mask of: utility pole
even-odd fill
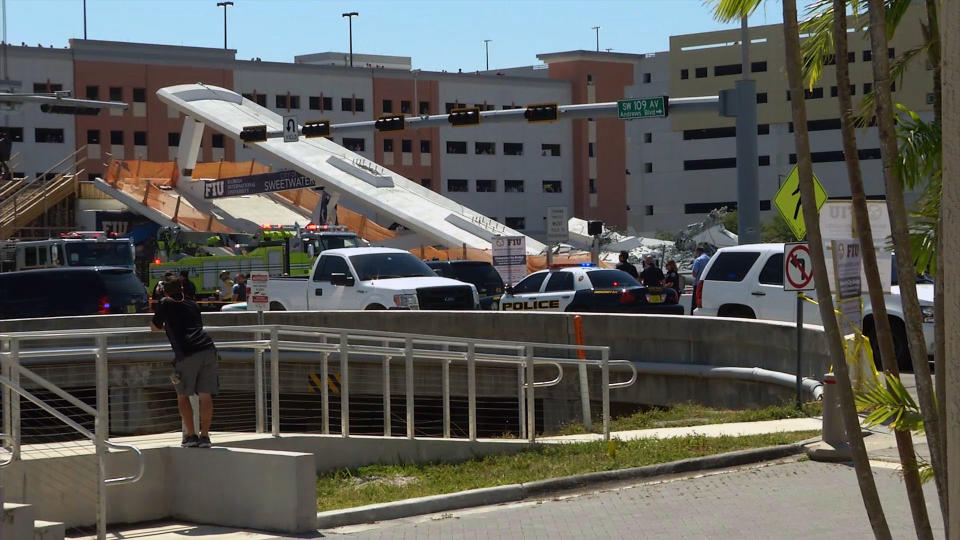
[[[352,69],[353,63],[352,38],[352,18],[359,15],[358,12],[350,12],[348,13],[343,13],[342,16],[348,18],[349,34],[349,64]]]
[[[223,7],[224,11],[224,49],[227,49],[227,6],[233,6],[235,2],[227,0],[229,1],[217,2],[217,7]]]
[[[86,0],[83,0],[83,37],[85,41],[87,38],[87,29],[86,4]]]
[[[485,45],[486,63],[486,70],[489,71],[489,45],[490,39],[487,39],[483,40]]]
[[[598,52],[600,51],[599,42],[599,32],[600,26],[595,26],[591,28],[596,31],[596,51]]]
[[[761,243],[759,199],[756,84],[750,77],[749,46],[750,42],[747,17],[742,17],[741,22],[741,39],[742,79],[735,82],[735,90],[737,95],[736,138],[738,190],[738,230],[739,244]]]

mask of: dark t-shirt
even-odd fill
[[[672,288],[679,293],[681,292],[679,287],[680,281],[680,277],[678,273],[674,271],[668,271],[665,276],[664,281],[665,281],[664,285]]]
[[[638,273],[635,266],[629,262],[625,263],[621,262],[616,265],[616,269],[626,272],[632,276],[636,279],[640,278],[639,277]]]
[[[154,326],[164,328],[175,354],[177,361],[181,361],[194,353],[214,347],[214,343],[211,337],[204,331],[200,311],[196,303],[188,299],[178,301],[166,296],[157,304],[155,313],[152,320]]]
[[[184,296],[190,299],[196,299],[196,286],[189,280],[181,280],[181,285]]]
[[[644,268],[640,275],[640,280],[643,285],[649,287],[657,287],[662,286],[664,275],[662,271],[655,265],[652,264]]]

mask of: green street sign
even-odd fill
[[[668,114],[668,108],[669,96],[653,96],[655,97],[633,98],[618,101],[618,119],[625,120],[643,118],[665,118]]]

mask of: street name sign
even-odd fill
[[[284,142],[297,142],[299,139],[298,126],[296,116],[283,116],[283,130]]]
[[[806,226],[803,216],[800,196],[798,167],[795,166],[775,195],[773,202],[797,239],[803,240],[806,233]],[[819,180],[814,173],[813,178],[817,210],[819,211],[828,197],[826,192]]]
[[[618,119],[625,120],[645,118],[665,118],[668,114],[669,100],[669,96],[655,96],[651,97],[634,98],[618,100]]]
[[[783,285],[785,291],[800,291],[815,290],[813,275],[813,263],[811,254],[807,243],[788,243],[784,245],[784,278]]]
[[[204,185],[204,199],[210,199],[238,196],[297,189],[308,187],[314,187],[316,184],[314,180],[295,171],[289,170],[213,180],[207,180]]]
[[[547,207],[547,240],[550,245],[569,241],[568,215],[568,211],[566,206]]]

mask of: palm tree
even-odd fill
[[[825,335],[836,373],[843,423],[849,438],[858,483],[871,526],[876,537],[886,539],[891,537],[880,500],[864,444],[839,328],[834,313],[834,308],[830,290],[816,203],[803,87],[802,64],[796,0],[783,0],[783,29],[785,41],[785,60],[792,99],[791,104],[793,118],[802,208],[814,265],[814,278]],[[759,0],[719,0],[715,12],[717,18],[727,21],[747,16],[759,5]]]
[[[883,288],[879,272],[857,149],[850,84],[847,38],[846,0],[833,0],[833,13],[832,30],[836,63],[836,73],[843,145],[851,193],[854,218],[859,237],[871,304],[873,308],[875,326],[883,368],[889,374],[899,377],[899,372],[890,323],[886,312]],[[912,437],[909,430],[897,429],[895,435],[904,475],[904,481],[918,538],[928,539],[933,537],[925,502]]]
[[[910,229],[900,176],[895,165],[899,155],[892,98],[890,89],[891,83],[889,60],[886,53],[888,49],[886,9],[883,0],[869,0],[869,26],[873,56],[874,95],[888,211],[894,248],[900,261],[914,261],[910,241]],[[922,319],[915,281],[915,270],[911,264],[900,264],[897,269],[907,336],[932,464],[939,493],[944,494],[946,489],[945,449],[928,361],[926,344],[923,333]],[[941,495],[940,501],[944,519],[948,519],[948,509],[945,495]]]

